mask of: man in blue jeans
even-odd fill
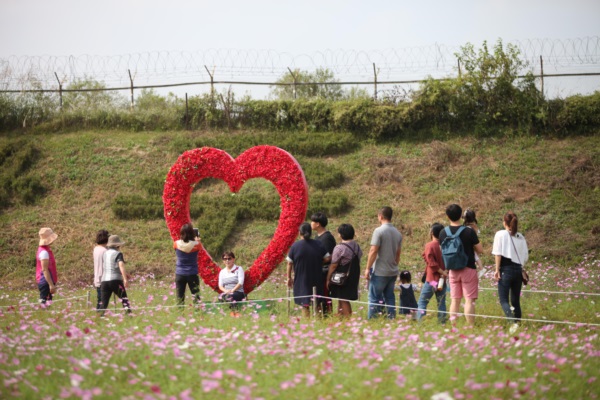
[[[369,282],[369,300],[368,319],[384,314],[384,305],[389,319],[394,319],[396,315],[396,307],[394,289],[395,284],[398,274],[398,267],[401,251],[402,237],[401,233],[397,230],[391,222],[393,214],[393,210],[387,206],[380,209],[378,213],[378,219],[381,225],[374,230],[371,241],[371,245],[368,257],[365,277]]]

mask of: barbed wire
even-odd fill
[[[213,49],[192,52],[176,51],[149,52],[106,56],[96,55],[60,56],[12,56],[0,60],[0,90],[22,90],[34,88],[55,89],[60,83],[65,87],[80,80],[91,79],[102,82],[108,87],[130,85],[130,72],[135,85],[170,84],[187,80],[212,80],[231,80],[268,83],[273,82],[291,70],[298,69],[312,72],[318,68],[329,69],[337,79],[348,81],[372,79],[375,71],[379,80],[399,80],[422,79],[430,76],[439,78],[455,74],[458,68],[456,55],[461,47],[436,44],[427,46],[364,51],[343,49],[318,51],[308,54],[294,54],[269,50]],[[600,66],[600,36],[560,40],[552,39],[534,39],[509,42],[520,51],[520,58],[536,71],[540,69],[540,56],[543,57],[544,69],[550,73]]]

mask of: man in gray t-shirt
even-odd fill
[[[402,237],[401,233],[397,230],[391,222],[393,212],[390,207],[382,207],[378,213],[378,219],[381,226],[375,229],[372,236],[370,249],[367,262],[367,268],[365,272],[365,277],[369,282],[369,301],[368,318],[370,319],[384,312],[382,304],[385,304],[388,318],[392,319],[396,316],[394,287],[396,279],[398,275],[398,267],[401,251]]]

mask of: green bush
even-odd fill
[[[150,197],[157,196],[161,198],[164,190],[165,176],[161,174],[160,176],[146,177],[141,180],[141,185],[142,187]]]
[[[518,49],[510,44],[505,46],[500,39],[490,52],[485,41],[477,53],[471,44],[463,46],[457,56],[464,70],[460,77],[443,81],[438,81],[431,79],[425,80],[413,97],[411,108],[413,129],[433,128],[456,132],[473,132],[478,135],[487,135],[497,132],[516,131],[528,133],[533,129],[544,103],[540,93],[536,88],[534,78],[530,71],[526,71],[526,63],[521,61]],[[526,77],[520,78],[524,71]]]
[[[337,188],[343,185],[346,178],[341,168],[335,165],[315,160],[309,160],[302,158],[298,159],[298,160],[302,167],[309,186],[318,189],[330,189]]]
[[[300,155],[315,157],[319,157],[351,153],[357,150],[360,146],[360,140],[347,133],[339,132],[305,132],[293,133],[274,132],[265,134],[225,134],[210,138],[202,137],[176,140],[171,143],[172,148],[177,154],[195,148],[212,147],[224,150],[235,157],[249,148],[259,145],[270,145],[280,147],[295,156]]]
[[[30,204],[34,203],[36,199],[42,196],[46,193],[46,189],[42,184],[40,178],[29,173],[40,157],[41,153],[32,143],[24,139],[20,139],[6,144],[0,148],[0,209],[5,209],[15,202],[19,202],[25,204]]]
[[[556,130],[562,134],[566,134],[570,132],[587,133],[596,132],[600,127],[600,91],[596,91],[595,93],[589,96],[584,96],[578,95],[569,97],[562,101],[562,105],[556,114],[554,126]]]
[[[293,128],[289,115],[289,111],[293,103],[293,100],[277,100],[273,101],[261,100],[246,100],[238,104],[238,113],[237,117],[238,125],[242,127],[260,129],[273,130],[287,130]]]
[[[312,192],[309,198],[309,202],[307,214],[307,219],[311,215],[317,212],[323,212],[329,216],[339,216],[348,211],[350,207],[348,197],[342,190],[328,190],[326,191],[316,191]]]
[[[258,193],[253,192],[240,195],[230,193],[218,196],[204,194],[197,196],[193,196],[190,205],[190,215],[196,225],[200,230],[203,243],[206,249],[212,254],[217,254],[223,250],[224,244],[241,220],[258,219],[272,221],[278,219],[280,214],[280,198],[275,194],[265,196]],[[126,220],[150,220],[163,218],[163,205],[160,196],[153,196],[146,198],[135,195],[121,196],[115,198],[111,206],[113,212],[118,218]],[[308,216],[317,211],[321,211],[331,216],[339,215],[348,210],[348,197],[341,191],[331,190],[323,191],[317,190],[310,195]]]
[[[34,176],[18,176],[12,183],[12,190],[13,194],[18,200],[21,203],[29,205],[34,203],[40,197],[45,196],[47,189],[42,185],[40,177]]]

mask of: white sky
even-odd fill
[[[484,39],[493,42],[500,37],[505,41],[529,39],[572,39],[600,35],[600,0],[472,0],[431,1],[373,0],[316,0],[290,1],[282,0],[206,1],[168,0],[0,0],[0,58],[16,55],[40,56],[97,55],[118,55],[156,51],[192,51],[208,49],[268,49],[296,54],[309,53],[330,49],[368,50],[422,46],[435,44],[462,45],[469,42],[479,46]]]
[[[500,37],[505,40],[547,38],[565,39],[600,35],[600,0],[572,0],[438,1],[316,0],[290,1],[281,0],[203,1],[169,0],[1,0],[0,5],[0,56],[17,55],[111,55],[162,50],[180,50],[191,51],[210,48],[269,49],[299,53],[330,49],[350,49],[361,50],[408,47],[433,44],[462,45],[468,42],[479,44],[485,39],[493,41]]]

